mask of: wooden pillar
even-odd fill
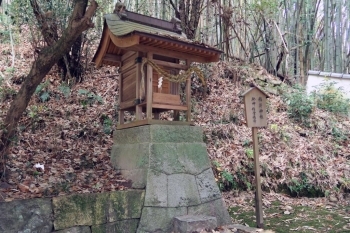
[[[153,74],[153,68],[150,66],[152,65],[147,64],[147,75],[146,79],[147,84],[146,99],[146,118],[148,119],[152,119],[152,105],[153,99],[152,101],[153,92],[152,88],[153,82],[152,84]],[[153,59],[153,53],[149,52],[147,53],[147,57],[149,60]]]
[[[186,91],[185,89],[186,97],[186,103],[187,107],[186,118],[187,122],[191,122],[191,77],[189,77],[186,81]],[[186,63],[187,69],[191,68],[190,67],[190,63],[191,63],[187,58]]]
[[[124,110],[121,110],[120,107],[122,100],[122,93],[123,87],[122,83],[123,75],[122,72],[119,76],[119,99],[118,104],[119,102],[119,108],[118,121],[120,125],[124,124]]]
[[[142,62],[138,62],[136,65],[136,100],[140,100],[141,102],[142,95],[141,97],[141,92],[142,84],[141,86],[142,76],[141,72],[142,66]],[[136,109],[135,114],[136,120],[141,120],[142,118],[142,108],[140,105],[136,105]],[[140,57],[141,57],[142,54],[139,52],[137,52],[137,56]]]

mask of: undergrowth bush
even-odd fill
[[[294,197],[298,196],[298,197],[302,196],[313,197],[321,197],[325,195],[323,191],[319,188],[310,183],[307,174],[304,172],[300,172],[298,178],[296,179],[291,179],[290,183],[287,185],[288,187],[289,194]]]
[[[234,189],[234,190],[238,189],[237,183],[234,177],[231,173],[226,170],[221,168],[221,166],[217,161],[213,161],[215,176],[216,174],[216,179],[218,186],[221,191],[228,191]]]
[[[290,118],[296,121],[308,126],[310,122],[309,123],[310,116],[312,112],[314,107],[314,103],[313,98],[308,95],[307,94],[304,87],[300,86],[301,85],[296,85],[290,92],[286,91],[283,97],[286,102],[288,106],[288,107],[287,111]]]
[[[325,82],[316,87],[316,91],[314,94],[315,101],[317,105],[318,108],[331,112],[338,114],[348,114],[350,110],[350,99],[346,98],[344,92],[342,88],[338,88],[335,86],[335,82]]]

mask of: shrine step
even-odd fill
[[[217,226],[217,221],[216,217],[200,215],[186,215],[182,216],[176,217],[174,219],[174,233],[187,233],[200,232],[203,230],[210,230],[210,231],[216,228]]]

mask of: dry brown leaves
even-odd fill
[[[13,199],[18,199],[47,196],[63,195],[71,193],[81,193],[100,192],[124,189],[130,184],[111,167],[109,155],[113,142],[112,133],[106,133],[103,129],[104,118],[113,119],[109,128],[114,129],[116,116],[115,106],[116,102],[117,77],[109,75],[116,70],[109,67],[97,70],[91,65],[82,83],[78,83],[71,88],[69,96],[65,96],[59,88],[61,81],[57,73],[53,70],[45,78],[43,82],[47,81],[48,85],[44,90],[51,96],[48,102],[42,102],[37,94],[33,96],[27,109],[19,124],[19,133],[10,151],[8,167],[9,175],[8,183],[0,183],[0,200],[9,201]],[[34,57],[30,44],[24,42],[20,47],[16,47],[15,69],[11,69],[11,49],[9,45],[1,45],[2,55],[0,61],[0,70],[5,78],[2,88],[9,88],[18,91],[22,79],[29,70]],[[12,96],[6,96],[1,103],[1,118],[5,115],[11,101]],[[96,101],[90,101],[86,95],[79,94],[81,89],[86,90],[91,93],[102,98],[103,104]]]
[[[300,180],[300,173],[305,172],[309,183],[331,193],[350,188],[350,144],[349,140],[337,143],[331,132],[334,126],[345,132],[350,132],[350,123],[349,119],[335,116],[327,112],[315,109],[311,117],[313,127],[307,128],[294,122],[289,119],[286,111],[287,107],[280,96],[271,94],[268,100],[268,127],[259,129],[260,162],[261,166],[262,186],[269,190],[278,190],[285,185],[293,184],[293,180]],[[267,80],[266,83],[279,83],[278,79],[270,75],[260,66],[245,64],[236,61],[229,63],[219,63],[213,66],[208,83],[210,94],[205,100],[195,104],[193,116],[197,124],[203,127],[206,135],[208,152],[211,159],[217,161],[222,167],[233,174],[237,179],[237,174],[243,170],[247,172],[252,166],[252,159],[247,153],[252,147],[251,129],[245,126],[244,109],[241,93],[247,89],[250,83],[255,83],[257,78],[261,80]],[[254,185],[254,174],[246,172],[247,182]]]

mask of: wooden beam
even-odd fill
[[[154,60],[156,59],[152,60],[154,63],[161,66],[173,68],[183,70],[187,70],[188,67],[185,65],[180,64],[176,63],[162,61],[160,60]]]
[[[173,110],[177,110],[188,111],[187,106],[183,105],[174,105],[164,104],[160,104],[154,103],[153,105],[152,103],[152,108],[161,109]]]
[[[110,54],[106,53],[103,58],[102,60],[104,61],[115,62],[121,63],[121,56],[113,54]]]
[[[119,106],[121,110],[127,109],[133,106],[135,106],[135,100],[128,100],[130,101],[121,102]]]
[[[164,49],[154,47],[145,45],[138,44],[140,45],[135,45],[131,47],[125,49],[137,51],[154,52],[152,53],[162,55],[164,56],[171,57],[184,60],[187,59],[191,59],[192,61],[204,63],[215,62],[219,60],[215,59],[211,58],[213,57],[207,58],[189,54],[188,53],[180,52]]]
[[[143,119],[145,120],[135,121],[125,124],[117,126],[117,130],[122,129],[135,127],[145,125],[150,125],[154,124],[161,125],[195,125],[194,122],[173,121],[171,121],[161,120],[149,119]]]
[[[123,48],[127,48],[132,46],[137,45],[139,44],[140,36],[138,35],[132,35],[124,37],[119,37],[115,36],[109,29],[109,35],[113,43],[118,47]]]
[[[93,60],[95,63],[95,65],[97,68],[101,66],[102,64],[103,58],[106,53],[111,40],[110,41],[110,37],[107,35],[109,34],[106,26],[105,24],[101,40],[100,45]]]

